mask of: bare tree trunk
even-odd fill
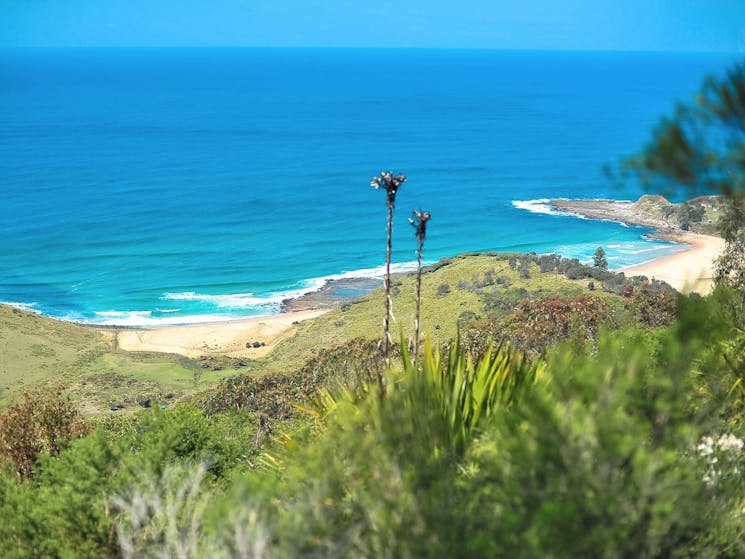
[[[417,263],[416,292],[415,326],[414,339],[412,358],[412,364],[415,363],[418,356],[418,352],[420,337],[420,319],[421,297],[421,283],[422,265],[423,239],[420,239],[417,254],[418,258]]]
[[[380,398],[385,399],[387,392],[387,372],[390,367],[390,349],[391,345],[390,330],[390,320],[392,316],[391,285],[390,267],[391,263],[393,214],[395,203],[395,197],[399,187],[407,178],[401,174],[394,177],[392,173],[388,171],[381,173],[379,177],[375,177],[371,179],[370,185],[376,189],[382,189],[386,190],[388,211],[387,222],[387,237],[386,270],[384,279],[385,299],[385,307],[383,344],[384,368],[378,372],[378,379],[380,387]]]
[[[390,366],[390,318],[392,313],[391,308],[392,304],[391,297],[391,281],[390,270],[392,247],[392,224],[394,205],[393,201],[389,199],[388,204],[387,234],[386,271],[384,280],[385,298],[384,332],[383,341],[384,369],[379,372],[379,382],[381,393],[381,398],[385,398],[387,393],[387,382],[386,373]]]

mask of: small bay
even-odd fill
[[[707,73],[720,73],[732,59],[723,55],[647,53],[359,49],[17,49],[0,51],[0,301],[23,305],[54,317],[93,323],[151,325],[209,321],[277,312],[282,299],[319,287],[329,278],[380,276],[385,254],[385,196],[369,187],[370,177],[387,169],[409,176],[397,200],[393,261],[404,271],[415,258],[415,238],[406,220],[414,208],[433,213],[424,257],[429,261],[467,251],[555,252],[588,261],[598,245],[605,247],[612,268],[639,263],[681,248],[673,244],[648,239],[644,229],[536,212],[530,201],[548,198],[637,198],[642,192],[636,184],[619,191],[601,169],[642,148],[659,118],[671,111],[675,101],[689,101]]]

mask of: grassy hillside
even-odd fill
[[[112,333],[52,319],[0,304],[0,404],[9,398],[41,383],[62,383],[79,399],[84,410],[90,413],[107,412],[112,406],[137,407],[149,398],[170,399],[190,393],[237,371],[233,369],[215,371],[201,368],[198,362],[164,354],[130,353],[116,350]]]
[[[4,398],[8,393],[27,385],[50,379],[64,380],[74,374],[87,363],[111,348],[112,341],[103,333],[64,322],[54,320],[6,306],[0,305],[0,398]]]
[[[355,338],[378,339],[382,334],[383,293],[382,288],[347,303],[318,318],[301,323],[295,336],[282,342],[265,357],[237,368],[234,360],[214,358],[207,363],[167,354],[125,352],[116,348],[112,333],[56,320],[0,305],[0,403],[38,383],[63,383],[88,413],[99,413],[114,409],[135,409],[148,401],[172,401],[209,387],[223,379],[239,373],[263,374],[296,372],[322,349],[337,346]],[[491,255],[462,256],[446,259],[424,270],[422,291],[422,331],[439,343],[453,338],[459,328],[474,320],[507,314],[521,299],[549,294],[574,295],[590,292],[588,278],[570,279],[555,270],[541,273],[535,257],[529,262],[519,255]],[[397,341],[401,332],[408,338],[412,335],[415,303],[415,275],[394,279],[392,334]],[[596,293],[620,305],[618,296],[602,291],[598,282]]]
[[[535,263],[530,264],[529,277],[522,277],[518,267],[511,269],[507,255],[469,255],[446,259],[427,269],[422,278],[422,302],[421,331],[432,337],[434,342],[442,342],[455,337],[459,325],[478,319],[507,313],[522,298],[550,294],[573,295],[590,292],[587,279],[573,280],[555,272],[541,273]],[[298,368],[321,349],[336,346],[356,337],[375,339],[381,337],[384,302],[381,288],[318,318],[301,324],[295,336],[280,343],[273,352],[255,364],[256,372],[278,372]],[[393,281],[393,311],[395,319],[390,327],[397,342],[401,331],[407,338],[413,335],[415,304],[415,275],[409,275]],[[616,296],[598,291],[593,292],[618,301]]]

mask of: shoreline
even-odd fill
[[[642,275],[666,282],[681,293],[697,293],[705,296],[710,293],[714,284],[714,262],[724,248],[724,239],[717,237],[683,231],[655,232],[654,237],[663,240],[686,244],[688,248],[670,255],[663,256],[646,262],[621,268],[615,271],[622,272],[628,276]]]
[[[115,347],[125,351],[167,353],[176,354],[191,358],[206,356],[224,356],[236,358],[259,358],[265,356],[281,341],[294,335],[300,322],[318,317],[330,311],[345,301],[364,295],[383,284],[381,279],[365,277],[351,277],[326,280],[325,284],[317,289],[296,297],[283,300],[278,313],[213,322],[145,327],[91,325],[80,323],[83,327],[91,327],[104,332],[113,337]],[[404,274],[400,272],[391,275],[397,277]]]
[[[715,261],[724,249],[724,241],[721,237],[683,230],[660,218],[649,211],[651,204],[655,210],[659,208],[659,198],[647,197],[647,211],[640,206],[643,198],[636,202],[601,199],[568,200],[564,199],[549,200],[549,204],[552,209],[563,214],[581,218],[614,222],[630,226],[644,227],[653,231],[650,236],[657,239],[688,245],[688,248],[638,264],[623,267],[612,271],[621,272],[628,276],[644,276],[666,282],[681,293],[697,293],[703,295],[709,294],[713,288],[714,268]]]
[[[178,354],[190,358],[216,355],[239,358],[259,358],[265,356],[282,340],[294,335],[300,322],[321,316],[346,301],[365,295],[383,283],[380,278],[367,276],[327,279],[323,285],[314,290],[282,301],[278,313],[210,322],[165,325],[152,327],[104,325],[76,323],[80,326],[102,332],[113,340],[114,348],[126,351]],[[608,221],[651,229],[650,237],[687,245],[683,250],[638,264],[631,265],[610,271],[632,276],[642,276],[663,281],[682,293],[696,292],[704,295],[709,293],[713,287],[714,262],[724,248],[724,240],[719,237],[686,231],[639,211],[638,203],[614,200],[561,200],[541,201],[550,207],[553,213],[585,219]],[[405,275],[400,271],[393,276]]]
[[[332,309],[319,308],[302,310],[236,320],[198,324],[164,326],[156,328],[130,328],[104,327],[96,328],[113,334],[115,347],[124,351],[165,353],[176,354],[191,358],[216,355],[240,358],[259,358],[270,352],[278,343],[294,334],[300,322],[320,316]]]

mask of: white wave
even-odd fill
[[[218,309],[227,311],[204,314],[178,315],[183,309],[164,309],[158,308],[154,311],[139,310],[125,311],[110,310],[94,312],[94,318],[72,315],[60,318],[64,320],[101,325],[149,328],[162,326],[222,322],[275,314],[279,312],[283,300],[296,298],[319,289],[328,282],[354,278],[373,279],[382,279],[385,274],[385,266],[353,270],[302,281],[298,288],[261,295],[257,295],[253,292],[225,294],[213,294],[191,291],[166,293],[160,297],[164,300],[208,303]],[[417,265],[416,261],[391,264],[391,273],[405,273],[415,270]],[[166,313],[170,316],[161,316]]]
[[[148,311],[99,311],[93,313],[96,315],[105,318],[114,318],[128,316],[150,316],[152,312]]]
[[[523,201],[519,200],[513,200],[511,203],[515,208],[525,210],[533,213],[554,215],[558,213],[550,207],[550,200],[546,198],[541,199],[527,200]]]
[[[258,297],[252,293],[216,294],[206,294],[194,292],[165,293],[161,298],[167,300],[192,301],[207,303],[211,304],[220,309],[251,309],[276,307],[286,299],[296,298],[321,287],[324,282],[317,282],[309,280],[304,287],[296,289],[277,292]]]
[[[533,213],[560,216],[569,216],[581,219],[587,219],[586,217],[579,214],[557,210],[550,205],[550,199],[544,198],[539,199],[529,200],[522,201],[520,200],[513,200],[511,203],[515,208],[524,210]]]
[[[219,295],[211,294],[203,294],[192,291],[187,292],[165,293],[161,298],[165,300],[196,301],[210,303],[219,308],[244,308],[259,305],[260,298],[254,297],[254,293],[246,293],[224,294]]]
[[[659,243],[649,247],[640,247],[638,246],[631,248],[622,249],[618,250],[618,254],[630,255],[634,255],[646,253],[651,252],[670,252],[672,249],[672,252],[678,252],[679,250],[677,246],[673,245],[668,245]]]
[[[334,274],[310,280],[309,281],[316,283],[320,282],[320,286],[324,285],[327,281],[335,281],[345,279],[363,278],[364,279],[383,279],[385,276],[386,268],[385,265],[377,267],[345,271],[338,274]],[[417,262],[414,261],[399,263],[391,263],[391,272],[395,274],[410,272],[416,270]]]
[[[29,303],[8,301],[0,301],[0,305],[1,304],[13,307],[22,310],[36,314],[42,314],[36,307],[38,303],[34,302]]]
[[[150,311],[101,311],[93,313],[98,317],[92,320],[70,315],[63,318],[65,320],[99,325],[148,328],[168,326],[222,322],[245,319],[261,315],[239,316],[239,317],[221,314],[200,314],[181,316],[155,317]]]
[[[321,288],[328,282],[354,278],[373,279],[382,279],[385,274],[386,266],[360,269],[304,280],[298,288],[271,293],[264,295],[257,295],[253,292],[226,294],[208,294],[191,291],[183,292],[166,293],[161,298],[165,300],[194,301],[209,303],[218,308],[227,309],[239,309],[274,308],[279,306],[284,300],[297,298]],[[416,261],[391,264],[391,273],[405,273],[415,270],[417,265]]]

